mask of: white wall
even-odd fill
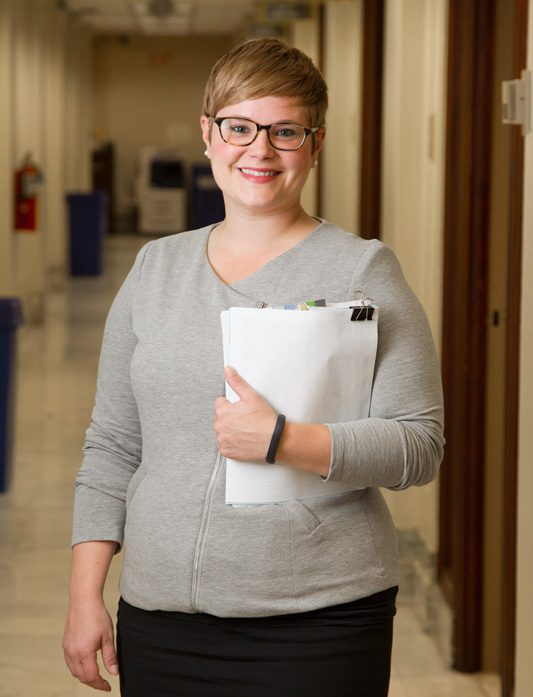
[[[66,220],[63,197],[65,184],[65,138],[66,120],[65,105],[66,97],[65,72],[67,19],[65,13],[49,13],[47,20],[47,35],[45,71],[44,119],[43,123],[46,134],[44,139],[43,166],[46,173],[45,199],[42,211],[43,226],[46,231],[45,244],[45,255],[49,281],[54,286],[62,286],[67,265]]]
[[[322,190],[322,216],[351,232],[357,232],[359,210],[360,150],[362,47],[363,0],[340,0],[326,4],[325,59],[324,73],[329,89],[329,110],[327,120],[328,127],[325,146],[320,159]]]
[[[319,49],[319,27],[317,17],[312,17],[306,19],[294,21],[292,25],[292,44],[308,55],[316,65],[318,65]],[[311,170],[309,177],[303,190],[301,200],[303,208],[311,215],[317,215],[317,187],[318,169],[316,168]],[[320,154],[318,157],[320,163]]]
[[[26,321],[37,322],[43,320],[46,290],[50,282],[50,274],[64,273],[67,244],[66,235],[64,194],[68,187],[87,188],[89,182],[88,139],[90,111],[90,33],[79,24],[68,18],[46,0],[12,0],[0,3],[0,94],[2,106],[0,117],[0,144],[2,155],[0,178],[0,206],[4,212],[0,218],[0,292],[18,295],[22,299]],[[28,150],[44,171],[45,183],[40,192],[38,211],[38,228],[36,232],[14,232],[12,216],[12,185],[13,171]],[[77,106],[69,109],[69,103]]]
[[[92,107],[93,103],[92,84],[92,37],[86,29],[69,18],[66,26],[64,75],[65,113],[65,145],[63,161],[65,169],[65,188],[69,191],[85,191],[90,189],[91,177],[90,152],[92,141]]]
[[[447,9],[447,0],[397,0],[386,4],[384,82],[384,115],[382,159],[382,240],[393,248],[399,259],[408,282],[422,302],[429,319],[436,345],[441,346],[443,204],[444,194],[444,163]],[[436,551],[438,534],[438,492],[437,483],[420,489],[411,489],[400,494],[386,494],[397,526],[401,528],[417,528],[429,551]]]
[[[530,358],[533,353],[533,199],[531,193],[533,189],[533,134],[529,133],[525,141],[525,171],[524,194],[522,302],[521,342],[519,438],[518,469],[518,535],[517,558],[517,620],[516,643],[516,682],[515,697],[530,697],[533,684],[533,664],[532,660],[533,634],[533,557],[532,553],[533,539],[533,428],[533,366]],[[533,6],[530,2],[529,13],[528,46],[528,68],[533,71]]]
[[[4,106],[0,108],[0,256],[0,295],[6,296],[14,294],[13,260],[14,252],[13,236],[11,228],[12,222],[12,176],[11,169],[13,136],[12,101],[13,79],[11,68],[13,44],[12,35],[13,11],[14,0],[7,0],[0,3],[0,104]]]
[[[42,8],[26,0],[14,3],[14,33],[13,78],[14,84],[13,101],[14,111],[13,116],[14,156],[16,165],[21,161],[26,152],[31,152],[35,162],[42,163],[43,147],[43,134],[41,126],[43,87],[42,83],[43,45],[44,33],[41,28]],[[40,321],[44,313],[44,281],[42,216],[39,216],[36,232],[18,232],[15,237],[15,281],[17,289],[23,299],[26,318],[32,321]]]
[[[203,154],[205,147],[201,138],[199,123],[202,105],[204,86],[212,66],[233,44],[230,40],[221,36],[203,37],[147,37],[137,36],[125,41],[110,37],[101,37],[95,42],[94,103],[93,125],[96,136],[101,140],[110,140],[115,144],[116,170],[115,183],[118,209],[131,207],[139,150],[144,146],[180,147],[186,162],[207,162]]]

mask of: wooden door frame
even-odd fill
[[[518,442],[520,364],[521,275],[522,271],[524,172],[525,143],[519,128],[514,126],[511,144],[510,216],[509,223],[508,272],[508,308],[507,359],[505,405],[506,419],[505,430],[504,527],[504,540],[512,542],[503,546],[503,599],[502,606],[503,648],[501,660],[502,697],[514,697],[516,643],[516,565],[517,509]],[[514,0],[515,28],[513,78],[517,78],[527,64],[528,0]]]
[[[360,150],[361,154],[359,204],[359,220],[356,228],[363,239],[380,238],[381,214],[381,155],[382,135],[384,42],[385,0],[364,0],[363,15],[362,82],[362,104]]]
[[[483,573],[483,515],[486,357],[487,339],[488,261],[487,257],[489,228],[488,211],[491,157],[491,104],[494,81],[492,57],[494,42],[495,0],[474,0],[470,3],[450,0],[445,213],[443,347],[443,373],[448,442],[442,471],[439,514],[440,520],[439,579],[454,613],[454,668],[470,672],[481,668]],[[511,147],[510,214],[508,224],[508,264],[505,408],[505,455],[503,581],[502,652],[501,659],[502,697],[512,697],[514,690],[515,632],[517,454],[521,270],[524,142],[518,128],[514,127]],[[513,0],[514,29],[514,78],[526,66],[528,0]]]
[[[492,97],[494,0],[449,0],[448,82],[444,233],[444,283],[442,367],[445,401],[447,443],[441,476],[439,519],[439,549],[438,568],[439,580],[452,609],[454,617],[453,644],[455,669],[469,672],[478,671],[481,665],[482,602],[483,584],[483,539],[486,363],[488,283],[487,279],[488,261],[491,129]]]

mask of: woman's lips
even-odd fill
[[[280,174],[279,170],[267,169],[262,169],[242,167],[238,169],[241,173],[245,179],[259,183],[266,183],[273,180],[276,176]]]

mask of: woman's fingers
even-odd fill
[[[230,366],[226,366],[224,370],[224,374],[226,381],[234,392],[242,399],[251,397],[255,394],[258,394],[255,391],[234,368]]]
[[[113,675],[117,675],[119,671],[118,668],[118,663],[116,651],[113,637],[104,637],[102,645],[102,658],[105,666],[109,673]]]
[[[226,457],[239,460],[261,460],[265,458],[276,420],[276,414],[268,402],[254,389],[232,368],[226,367],[225,376],[228,383],[235,393],[239,396],[239,400],[233,403],[223,397],[215,399],[215,418],[214,427],[219,450]]]
[[[112,690],[108,681],[104,679],[100,673],[99,667],[97,661],[96,652],[81,656],[68,654],[65,650],[65,660],[72,675],[78,679],[82,683],[99,690],[108,692]]]

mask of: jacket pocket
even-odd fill
[[[291,528],[299,530],[303,533],[311,534],[318,528],[321,523],[320,518],[313,512],[309,506],[299,500],[294,500],[284,504],[285,508],[288,510],[291,524]]]
[[[327,596],[334,599],[353,592],[356,587],[367,587],[374,579],[382,577],[390,560],[388,550],[381,544],[384,538],[395,535],[384,501],[381,507],[381,494],[375,490],[370,489],[288,503],[291,528],[291,550],[297,596],[304,598],[311,596]]]

